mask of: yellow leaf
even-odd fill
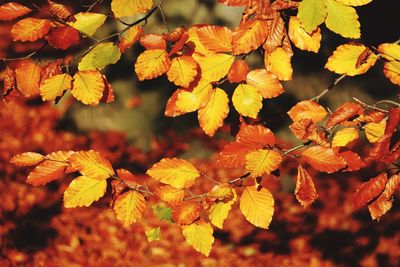
[[[97,151],[90,150],[88,151],[81,151],[77,152],[70,157],[69,161],[73,168],[79,171],[83,175],[95,179],[106,179],[115,174],[113,169],[111,163],[106,159]]]
[[[325,0],[327,7],[327,14],[325,22],[327,28],[338,34],[342,35],[343,37],[350,38],[360,38],[361,35],[360,30],[360,24],[358,20],[358,15],[353,7],[346,6],[339,2],[335,0]]]
[[[208,256],[211,250],[213,242],[214,244],[213,230],[210,224],[203,222],[198,223],[194,223],[189,225],[182,226],[182,232],[186,240],[186,242],[196,250],[206,256]]]
[[[383,57],[391,61],[394,60],[400,61],[400,45],[395,43],[385,43],[380,45],[379,44],[378,50],[379,52],[382,56]]]
[[[179,111],[183,113],[187,113],[195,111],[199,109],[200,107],[200,99],[197,95],[192,92],[184,91],[186,90],[182,90],[178,93],[177,97],[176,104],[175,102],[176,107]]]
[[[120,48],[121,53],[123,53],[135,43],[140,37],[143,33],[143,30],[141,26],[137,25],[136,25],[127,30],[123,36],[123,37],[118,45],[119,50]]]
[[[18,166],[32,166],[37,164],[43,161],[45,158],[44,156],[38,153],[32,152],[27,152],[20,154],[16,155],[11,158],[10,163],[12,163]]]
[[[225,119],[229,112],[229,100],[227,94],[221,88],[217,88],[212,91],[210,98],[208,102],[204,107],[199,110],[198,115],[199,123],[204,132],[209,136],[213,136],[218,128],[222,126]]]
[[[400,86],[400,62],[398,61],[390,61],[385,63],[383,73],[384,71],[385,76],[393,83]]]
[[[365,133],[367,138],[370,143],[374,143],[378,141],[384,134],[386,126],[386,121],[383,121],[379,123],[374,123],[372,122],[365,125]]]
[[[55,100],[55,99],[63,94],[64,90],[68,90],[71,89],[72,85],[72,78],[69,74],[65,73],[66,74],[61,74],[55,75],[45,80],[44,81],[40,88],[40,96],[41,94],[43,100],[50,100],[48,101]]]
[[[345,74],[349,76],[353,76],[365,73],[373,66],[378,58],[375,54],[372,53],[367,56],[366,60],[362,60],[360,65],[359,59],[362,54],[368,52],[367,48],[363,45],[353,44],[345,44],[339,46],[328,59],[328,60],[325,66],[329,70],[339,74]]]
[[[111,5],[111,9],[114,14],[117,18],[119,18],[127,16],[133,16],[147,12],[152,6],[154,1],[150,0],[112,0]]]
[[[198,65],[196,61],[190,56],[187,56],[183,55],[185,56],[176,57],[171,61],[171,65],[167,73],[168,80],[174,83],[175,85],[185,87],[189,87],[190,83],[193,81],[197,74],[197,69]]]
[[[310,33],[314,31],[318,26],[324,22],[326,15],[327,11],[326,2],[323,0],[304,0],[299,3],[297,18],[301,21],[302,26],[306,31]]]
[[[299,49],[313,52],[318,53],[322,36],[321,33],[320,28],[318,28],[310,33],[306,32],[301,26],[300,20],[296,17],[292,16],[293,17],[290,17],[288,34],[290,39],[294,44]]]
[[[314,101],[309,100],[305,100],[300,102],[299,102],[294,106],[287,112],[290,117],[293,121],[299,121],[303,119],[309,119],[313,121],[315,123],[320,121],[324,119],[327,114],[327,112],[324,107],[323,107]]]
[[[146,237],[147,235],[148,242],[156,241],[161,240],[161,231],[160,227],[155,228],[150,230],[145,231]]]
[[[147,50],[140,54],[135,64],[135,70],[140,81],[153,79],[167,72],[170,66],[170,60],[166,51],[162,49],[150,49],[152,50]]]
[[[146,203],[145,199],[142,194],[132,190],[119,195],[114,204],[114,209],[117,219],[126,227],[137,221],[141,218],[144,211],[146,207]]]
[[[99,27],[103,25],[107,17],[107,16],[102,14],[96,13],[85,12],[81,12],[74,15],[74,16],[76,20],[75,22],[69,22],[68,24],[79,31],[91,36],[92,35],[96,32]]]
[[[360,6],[365,5],[373,1],[371,0],[335,0],[349,6]]]
[[[344,147],[346,146],[353,141],[357,139],[358,139],[359,135],[357,130],[354,128],[345,128],[336,132],[336,133],[332,140],[332,147]]]
[[[203,55],[213,54],[214,52],[210,50],[201,42],[198,32],[198,28],[196,27],[192,27],[188,29],[187,33],[189,36],[189,40],[188,38],[187,42],[191,42],[195,45],[194,49],[196,53],[199,53]]]
[[[268,98],[267,99],[276,97],[284,92],[284,87],[283,89],[282,85],[276,75],[264,69],[255,69],[250,71],[247,75],[246,79],[246,83],[258,89],[264,98]]]
[[[258,150],[252,151],[246,155],[246,168],[252,176],[256,177],[261,176],[264,174],[269,174],[278,168],[282,160],[282,156],[277,152],[272,150],[266,149],[260,149]]]
[[[98,200],[105,194],[107,186],[106,180],[101,180],[95,179],[88,177],[83,176],[79,176],[72,181],[64,193],[64,207],[68,208],[81,207],[86,206],[86,207],[90,206],[93,202]]]
[[[78,100],[87,105],[91,105],[96,106],[99,102],[103,95],[103,92],[105,88],[105,84],[102,76],[99,71],[90,70],[88,71],[80,71],[75,74],[73,78],[74,79],[73,83],[73,87],[71,92],[74,97]]]
[[[216,53],[209,54],[206,56],[201,55],[197,53],[193,53],[193,57],[197,62],[200,66],[202,78],[209,82],[213,82],[218,81],[227,75],[234,61],[235,57],[231,55]]]
[[[256,49],[262,45],[266,39],[269,32],[268,21],[264,20],[260,20],[256,19],[257,20],[250,20],[244,23],[240,24],[233,34],[233,38],[232,42],[233,52],[234,55],[245,54]]]
[[[237,198],[237,196],[236,192],[232,187],[233,197],[230,201],[226,202],[218,202],[214,203],[210,209],[209,218],[211,223],[217,227],[221,229],[223,229],[223,224],[229,213],[233,204],[234,204]]]
[[[111,42],[104,42],[106,43],[101,43],[96,46],[88,53],[83,57],[79,63],[78,68],[80,71],[89,70],[94,70],[98,69],[100,70],[110,64],[114,64],[120,59],[121,55],[120,51],[117,46],[116,46]]]
[[[271,54],[265,53],[264,62],[267,70],[273,73],[277,76],[279,80],[285,81],[293,79],[292,78],[293,70],[291,64],[291,55],[281,47],[277,47]]]
[[[193,185],[195,181],[200,175],[199,171],[189,162],[185,160],[176,158],[165,158],[160,161],[152,166],[147,172],[148,175],[157,180],[165,184],[171,185],[176,188],[187,188]]]
[[[232,97],[232,101],[235,108],[241,115],[246,116],[253,118],[256,118],[258,114],[262,107],[262,96],[258,89],[252,86],[245,84],[239,84],[235,90]]]
[[[274,211],[274,200],[272,195],[267,189],[263,188],[259,191],[253,186],[246,186],[241,196],[240,201],[240,209],[243,214],[249,222],[256,226],[261,228],[268,229],[270,223],[272,219]]]

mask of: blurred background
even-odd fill
[[[334,175],[312,173],[320,199],[306,211],[296,202],[293,192],[297,165],[293,162],[286,162],[280,167],[281,175],[264,177],[265,186],[272,191],[276,201],[275,214],[269,230],[257,229],[246,222],[236,205],[226,221],[224,231],[215,231],[216,240],[209,258],[196,252],[185,243],[179,226],[157,220],[149,207],[141,222],[125,229],[116,219],[109,206],[111,194],[87,208],[66,209],[62,207],[62,194],[73,177],[69,176],[42,187],[34,187],[24,183],[29,170],[12,166],[8,161],[13,155],[27,151],[49,153],[58,150],[96,149],[110,159],[114,166],[129,169],[151,186],[153,182],[143,174],[153,163],[164,157],[180,157],[189,159],[199,168],[218,181],[225,181],[243,174],[243,170],[229,170],[219,169],[213,165],[218,152],[231,138],[239,118],[232,111],[215,138],[209,138],[199,129],[196,114],[189,114],[174,118],[167,118],[163,115],[167,100],[176,88],[164,77],[139,83],[134,72],[134,62],[143,49],[138,43],[126,52],[117,64],[109,66],[105,72],[114,89],[116,102],[93,107],[83,105],[65,96],[59,104],[43,103],[38,99],[18,100],[1,103],[0,115],[0,266],[135,266],[271,266],[400,266],[400,205],[397,197],[392,209],[378,222],[371,219],[366,208],[353,213],[349,200],[358,184],[378,174],[380,165],[358,172]],[[320,93],[339,76],[323,69],[327,59],[338,45],[349,42],[322,26],[323,38],[319,54],[304,52],[293,47],[294,80],[283,84],[286,92],[275,99],[265,101],[260,115],[281,140],[295,145],[297,141],[287,128],[291,120],[284,114],[299,100],[308,99]],[[227,7],[210,0],[165,0],[163,9],[169,29],[197,24],[215,24],[236,28],[243,8]],[[321,103],[332,110],[355,97],[367,103],[374,103],[382,99],[396,99],[400,89],[383,77],[382,63],[378,62],[369,72],[359,77],[347,77],[321,99]],[[380,43],[396,41],[399,37],[397,10],[386,2],[377,0],[357,9],[362,27],[362,43],[377,47]],[[12,23],[0,22],[0,57],[16,57],[27,54],[41,46],[41,42],[29,43],[13,42],[10,33]],[[144,27],[145,33],[164,33],[168,31],[159,12],[150,18]],[[148,244],[144,231],[161,224],[163,239]],[[110,18],[97,34],[100,39],[123,26]],[[39,55],[38,60],[48,61],[67,55],[46,47]],[[59,1],[77,12],[84,10],[95,1]],[[262,55],[255,52],[248,59],[251,68],[263,67]],[[92,11],[109,14],[110,1],[101,1]],[[199,194],[210,188],[210,184],[200,181],[197,189]],[[45,5],[45,1],[29,1],[39,6]],[[69,51],[73,54],[82,50],[80,46]],[[0,62],[0,73],[5,67],[4,62]],[[227,88],[227,92],[232,94],[233,88]]]

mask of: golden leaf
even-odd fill
[[[65,73],[66,74],[60,74],[52,76],[49,78],[45,79],[40,87],[40,96],[41,94],[43,100],[50,100],[48,101],[54,100],[58,97],[62,95],[65,90],[67,90],[71,89],[72,85],[72,78],[69,74]]]
[[[296,17],[292,16],[293,17],[290,17],[288,34],[290,39],[294,44],[299,49],[313,52],[318,53],[322,36],[321,33],[320,28],[318,28],[310,33],[307,32],[302,28],[300,20]]]
[[[169,69],[167,73],[168,80],[174,83],[175,85],[185,87],[189,87],[190,83],[193,81],[197,74],[197,69],[198,65],[196,61],[190,56],[183,55],[185,56],[175,57],[171,62],[171,64]]]
[[[12,163],[18,166],[32,166],[37,164],[43,161],[45,158],[44,156],[38,153],[32,152],[27,152],[13,156],[10,160],[10,163]]]
[[[170,60],[166,51],[162,49],[153,49],[151,50],[147,50],[141,53],[138,58],[135,64],[135,71],[140,81],[153,79],[167,72],[171,64]]]
[[[268,22],[264,20],[260,20],[256,19],[257,20],[250,20],[244,23],[241,23],[238,28],[234,31],[233,36],[232,44],[233,48],[233,55],[245,54],[256,49],[262,45],[266,39],[268,35]]]
[[[87,105],[91,105],[96,106],[100,101],[103,95],[105,88],[105,84],[102,75],[99,71],[91,70],[86,71],[82,71],[76,72],[73,78],[74,79],[73,83],[73,87],[71,92],[74,97],[78,100]]]
[[[134,16],[139,14],[146,13],[153,5],[153,1],[151,0],[112,0],[111,5],[111,9],[114,14],[116,18],[119,18],[127,16]]]
[[[231,55],[216,53],[209,54],[206,56],[201,55],[197,53],[193,53],[193,57],[199,65],[201,70],[202,78],[209,82],[213,82],[218,81],[227,75],[234,61],[235,57]]]
[[[267,99],[276,97],[284,92],[284,87],[283,89],[282,85],[276,75],[264,69],[255,69],[250,71],[247,75],[246,79],[246,83],[258,89],[263,97],[263,98],[267,98]]]
[[[261,149],[250,152],[246,156],[246,168],[252,176],[256,177],[261,176],[264,174],[269,174],[278,168],[282,160],[282,156],[277,152],[272,150],[266,149]]]
[[[96,46],[82,58],[78,65],[79,71],[90,70],[100,70],[110,64],[114,64],[120,59],[121,55],[120,51],[117,46],[116,46],[111,42],[104,42],[106,43],[101,43]]]
[[[244,84],[239,84],[235,90],[232,97],[232,101],[235,108],[241,115],[250,117],[252,118],[256,118],[258,114],[262,107],[262,96],[258,89],[250,85]]]
[[[133,190],[132,190],[119,195],[114,204],[114,209],[117,219],[126,227],[136,222],[141,218],[144,211],[146,207],[146,201],[142,194]]]
[[[106,180],[101,180],[83,176],[79,176],[72,181],[64,193],[64,207],[68,208],[81,207],[86,206],[86,207],[90,206],[93,202],[98,200],[105,194],[107,186]]]
[[[206,256],[208,256],[211,250],[213,242],[214,244],[213,230],[210,224],[203,222],[198,223],[194,223],[189,225],[182,226],[182,232],[186,240],[186,242],[196,250]]]
[[[386,121],[383,121],[379,123],[373,123],[373,122],[365,124],[365,133],[367,138],[370,143],[374,143],[378,141],[382,136],[384,136],[386,125]]]
[[[230,201],[226,202],[217,202],[211,206],[209,214],[209,218],[211,223],[217,227],[221,229],[223,229],[223,224],[229,213],[233,204],[236,202],[237,196],[236,191],[232,188],[233,189],[228,189],[233,193],[233,197]]]
[[[350,38],[360,38],[361,35],[360,30],[360,24],[358,20],[358,16],[354,8],[345,5],[335,0],[323,0],[326,2],[327,10],[327,14],[325,22],[327,28],[338,34],[342,35],[343,37]]]
[[[94,34],[97,30],[97,29],[103,25],[107,17],[108,16],[98,13],[85,12],[81,12],[74,15],[75,21],[76,22],[69,22],[68,24],[79,31],[84,33],[90,36]]]
[[[332,147],[344,147],[346,146],[350,143],[359,138],[359,136],[358,131],[354,128],[345,128],[336,132],[336,133],[332,140]]]
[[[277,47],[272,53],[265,53],[264,61],[266,69],[271,72],[275,74],[278,78],[279,80],[284,81],[291,80],[292,78],[293,71],[291,63],[291,55],[281,47]]]
[[[110,162],[106,159],[97,151],[90,150],[88,151],[81,151],[77,152],[70,157],[69,160],[73,168],[77,170],[83,175],[90,178],[102,180],[102,179],[106,179],[115,174],[115,173]]]
[[[273,215],[274,211],[274,199],[271,193],[265,188],[261,188],[261,190],[257,190],[253,185],[245,187],[240,199],[240,209],[243,214],[249,222],[256,226],[261,228],[268,229],[269,225],[272,220]]]

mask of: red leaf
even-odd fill
[[[166,49],[166,42],[163,37],[163,35],[155,34],[147,34],[140,37],[140,44],[147,49]]]
[[[31,12],[32,11],[31,9],[19,4],[14,2],[10,2],[0,6],[0,21],[3,20],[7,21],[12,20],[19,17],[27,14]]]
[[[353,171],[357,171],[360,169],[364,168],[366,165],[364,161],[362,160],[358,154],[352,151],[348,150],[349,151],[340,152],[339,155],[341,157],[347,162],[347,168],[343,171],[349,171],[349,172]]]
[[[43,68],[40,74],[41,79],[40,82],[40,86],[43,82],[43,81],[51,77],[62,73],[61,65],[62,63],[62,59],[59,59],[55,61],[50,63],[43,67]]]
[[[64,50],[68,49],[71,46],[79,43],[79,32],[75,29],[69,26],[67,26],[63,27],[53,28],[50,32],[46,37],[46,39],[50,45],[56,48]]]
[[[373,178],[372,178],[368,181],[361,184],[358,188],[356,192],[353,196],[352,201],[353,209],[355,210],[365,205],[372,200],[378,196],[384,189],[386,185],[387,181],[387,174],[385,173],[381,173],[381,174]]]
[[[371,216],[374,219],[378,219],[391,209],[393,201],[392,197],[395,191],[400,184],[400,175],[396,174],[389,178],[387,182],[384,190],[376,200],[368,206]]]
[[[50,5],[50,10],[49,10],[51,14],[61,19],[65,20],[69,18],[72,14],[70,10],[65,6],[61,4],[48,0],[48,4]]]
[[[297,199],[301,205],[305,208],[306,208],[315,201],[318,197],[318,195],[312,179],[311,177],[301,165],[299,165],[298,168],[297,178],[296,182],[295,193]]]
[[[355,103],[349,102],[342,104],[331,116],[327,122],[326,126],[328,127],[328,128],[344,122],[350,120],[352,120],[356,118],[360,115],[364,113],[363,108],[359,105]]]
[[[236,60],[232,65],[230,70],[229,71],[228,76],[228,80],[232,83],[237,83],[241,82],[245,80],[249,71],[249,68],[247,64],[244,60]]]

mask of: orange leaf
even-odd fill
[[[236,137],[237,142],[246,143],[260,144],[263,146],[274,145],[275,143],[275,137],[272,131],[269,129],[263,126],[259,125],[250,125],[243,123],[240,128],[240,130]]]
[[[178,109],[178,108],[176,105],[177,100],[180,93],[185,91],[186,90],[181,90],[179,89],[175,91],[168,100],[166,105],[166,109],[165,110],[164,115],[168,117],[174,117],[179,116],[185,113],[185,112],[182,111]]]
[[[117,219],[126,227],[137,221],[141,218],[144,211],[146,207],[146,203],[145,199],[141,193],[131,190],[120,195],[116,200],[114,205],[114,209]]]
[[[128,30],[126,32],[118,45],[118,47],[121,53],[123,53],[135,43],[140,37],[143,33],[143,30],[141,26],[137,25],[132,27]]]
[[[297,179],[296,182],[295,192],[296,198],[303,207],[306,208],[314,202],[318,197],[318,195],[311,176],[308,173],[300,164],[298,167]]]
[[[208,26],[199,27],[196,29],[198,37],[201,43],[210,50],[216,52],[232,52],[232,32],[229,28],[220,26],[210,25],[206,25]]]
[[[125,182],[127,182],[131,184],[138,184],[137,177],[128,170],[124,169],[117,169],[117,173],[118,177],[122,179]]]
[[[155,195],[162,201],[172,206],[179,202],[182,202],[185,194],[183,189],[178,189],[171,186],[165,185],[167,186],[162,186],[158,187],[155,191]]]
[[[347,168],[343,171],[356,171],[366,166],[365,162],[363,161],[357,153],[353,152],[348,150],[349,151],[340,152],[339,155],[341,157],[347,162]]]
[[[262,176],[264,174],[269,174],[273,171],[277,169],[282,161],[282,156],[278,152],[268,149],[261,149],[249,152],[246,156],[246,169],[250,172],[251,176],[256,177]]]
[[[249,72],[249,68],[247,64],[244,60],[236,60],[232,65],[230,70],[229,71],[228,76],[228,80],[232,83],[237,83],[241,82],[245,80],[248,73]]]
[[[246,154],[253,150],[262,148],[262,144],[246,143],[236,142],[232,142],[227,145],[223,148],[219,154],[219,156],[217,162],[218,165],[225,168],[232,168],[241,167],[245,165],[245,160]]]
[[[70,10],[65,6],[61,4],[48,0],[49,1],[47,1],[50,7],[50,10],[49,10],[51,14],[63,20],[68,19],[72,14]]]
[[[377,176],[373,178],[372,178],[368,181],[361,184],[357,189],[355,194],[353,195],[352,200],[353,209],[355,210],[365,205],[372,200],[378,196],[385,188],[387,181],[387,175],[386,173],[382,173]]]
[[[400,183],[400,176],[399,174],[395,174],[390,177],[387,182],[384,190],[375,201],[368,206],[372,219],[378,219],[391,209],[393,203],[393,199],[392,197],[394,193],[395,190],[399,187]]]
[[[302,28],[300,20],[297,17],[294,16],[290,17],[289,26],[289,32],[288,32],[290,39],[294,44],[296,47],[302,50],[310,51],[316,53],[318,53],[320,46],[321,39],[322,37],[321,32],[319,27],[311,33],[309,33]]]
[[[244,23],[240,24],[238,28],[234,31],[233,36],[232,44],[233,48],[233,55],[245,54],[256,49],[262,45],[266,39],[268,35],[268,22],[263,20],[259,20],[251,20]]]
[[[320,146],[311,146],[301,153],[303,157],[306,161],[309,164],[316,170],[328,173],[332,173],[337,171],[345,167],[346,167],[346,163],[343,158],[340,157],[332,148],[328,148]]]
[[[153,49],[161,49],[165,50],[166,48],[166,42],[161,34],[147,34],[140,37],[140,44],[148,50]]]
[[[185,56],[175,57],[171,62],[171,64],[169,69],[167,73],[168,80],[174,83],[175,85],[185,87],[189,87],[190,83],[194,80],[197,74],[198,65],[196,61],[190,56],[189,56],[183,55]]]
[[[167,72],[170,66],[170,60],[166,51],[162,49],[154,49],[150,50],[147,50],[141,53],[138,58],[135,64],[135,70],[138,77],[140,81],[153,79]]]
[[[16,155],[11,158],[10,163],[12,163],[18,166],[32,166],[37,164],[43,161],[45,158],[44,156],[38,153],[32,152],[27,152],[20,154]]]
[[[73,168],[79,171],[82,175],[87,177],[101,180],[106,179],[115,174],[112,166],[109,160],[105,159],[99,152],[91,150],[87,151],[80,151],[73,154],[69,159],[69,161]]]
[[[190,224],[195,221],[199,217],[202,210],[203,209],[200,203],[194,202],[188,202],[184,201],[175,205],[172,209],[172,218],[177,224],[182,225],[186,225]]]
[[[86,71],[82,71],[76,72],[73,78],[74,79],[73,83],[73,87],[71,92],[74,97],[78,100],[87,105],[91,105],[96,106],[102,98],[105,88],[105,84],[102,75],[99,71],[93,70],[88,70]]]
[[[55,99],[63,94],[65,90],[67,90],[71,89],[72,83],[72,78],[68,73],[64,73],[64,74],[55,75],[43,81],[43,83],[40,88],[40,94],[42,97],[43,101],[50,100],[48,101],[55,100]]]
[[[25,97],[29,97],[32,96],[37,95],[40,93],[39,88],[39,86],[41,70],[40,66],[36,63],[29,61],[25,61],[15,70],[18,90],[19,89]]]
[[[35,41],[40,38],[41,38],[46,35],[49,31],[51,27],[51,25],[50,21],[46,19],[26,18],[19,21],[15,24],[13,26],[11,31],[13,38],[14,41]]]
[[[326,110],[320,105],[313,101],[308,100],[304,100],[304,101],[299,102],[294,106],[287,112],[290,117],[293,121],[298,121],[304,119],[310,119],[315,123],[320,121],[324,119],[324,118],[327,114]]]
[[[274,199],[271,193],[266,188],[262,188],[258,191],[253,185],[245,187],[240,199],[240,209],[242,213],[249,222],[256,226],[261,228],[268,229],[274,213]]]
[[[276,48],[281,46],[283,41],[285,30],[285,24],[283,20],[280,15],[280,13],[275,11],[272,15],[272,19],[267,20],[268,30],[269,33],[263,45],[266,54],[270,53],[276,50]]]
[[[20,4],[14,2],[10,2],[0,6],[0,20],[7,21],[12,20],[19,17],[27,14],[31,12],[32,10]]]
[[[64,26],[66,27],[61,27],[53,28],[50,32],[46,37],[47,42],[52,46],[59,49],[65,50],[74,45],[79,43],[79,32],[75,29],[69,26]]]
[[[75,153],[72,151],[58,151],[50,154],[46,155],[46,160],[41,162],[27,177],[27,183],[36,186],[43,185],[48,183],[59,178],[65,171],[69,164],[67,161],[71,155]]]
[[[249,0],[217,0],[221,3],[228,6],[242,6],[247,5],[247,4]]]
[[[361,106],[355,103],[349,102],[341,105],[331,116],[327,122],[326,126],[328,127],[328,128],[344,122],[349,120],[353,120],[360,115],[364,113],[364,112]]]
[[[258,89],[264,98],[268,98],[267,99],[276,97],[284,92],[284,90],[278,78],[272,73],[264,69],[255,69],[250,71],[247,75],[246,79],[246,83]]]

